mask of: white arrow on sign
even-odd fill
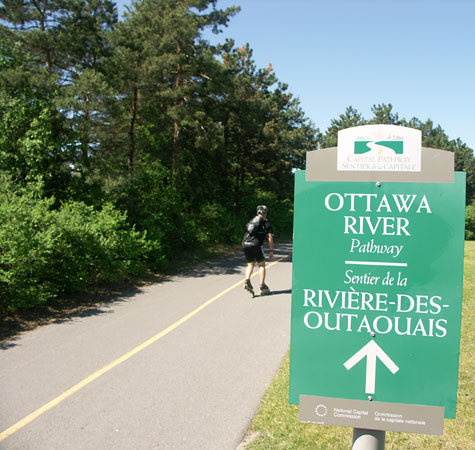
[[[361,360],[365,357],[367,358],[366,363],[366,383],[365,392],[369,394],[375,394],[376,365],[376,361],[378,357],[394,375],[399,369],[399,368],[375,341],[371,340],[343,364],[348,371]]]

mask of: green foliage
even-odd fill
[[[468,240],[475,240],[475,205],[471,204],[466,207],[465,229],[465,239]]]
[[[365,125],[368,123],[359,112],[350,105],[345,111],[345,113],[340,115],[338,119],[332,119],[331,124],[322,138],[322,148],[336,147],[338,140],[338,131],[348,128],[358,126]]]
[[[0,312],[10,311],[44,302],[56,295],[58,291],[49,278],[44,280],[44,274],[47,269],[50,257],[56,242],[57,236],[52,226],[53,220],[50,211],[53,199],[37,199],[38,187],[31,185],[27,191],[16,189],[3,176],[1,180],[0,207]]]
[[[13,311],[43,303],[60,294],[81,291],[94,284],[119,280],[131,275],[138,275],[146,269],[150,257],[158,258],[160,254],[160,245],[156,242],[152,243],[146,239],[144,234],[131,229],[126,220],[125,214],[119,212],[110,205],[106,205],[99,211],[82,203],[74,202],[65,204],[59,209],[51,209],[55,199],[44,199],[39,197],[41,186],[31,184],[26,188],[18,188],[3,175],[0,193],[0,284],[0,312]]]
[[[423,145],[454,150],[456,169],[467,171],[467,203],[475,195],[475,163],[472,150],[459,140],[450,140],[440,127],[428,121],[400,119],[390,105],[375,105],[372,110],[374,116],[369,122],[351,106],[322,134],[307,118],[286,84],[279,81],[270,63],[265,69],[256,67],[249,44],[236,48],[232,39],[214,47],[202,37],[204,29],[218,33],[240,9],[234,7],[219,9],[215,0],[147,0],[133,2],[126,17],[118,23],[116,6],[112,0],[4,0],[0,8],[0,171],[10,179],[1,189],[1,293],[12,299],[11,305],[2,299],[3,310],[29,306],[65,292],[83,290],[90,284],[117,279],[146,270],[159,270],[187,250],[202,246],[240,242],[244,225],[255,213],[255,206],[264,203],[270,208],[269,217],[277,236],[291,236],[293,215],[293,170],[305,168],[305,151],[336,145],[338,129],[369,123],[389,123],[413,126],[423,131]]]
[[[59,276],[65,284],[60,287],[64,291],[71,290],[78,291],[93,284],[115,281],[125,278],[129,275],[137,275],[143,273],[147,266],[147,260],[152,250],[155,257],[159,249],[157,244],[152,244],[146,239],[144,234],[131,229],[126,220],[126,214],[118,212],[112,205],[107,204],[99,211],[82,203],[72,202],[63,205],[60,210],[53,212],[58,233],[60,237],[54,248],[51,264],[51,276],[57,281]],[[70,266],[75,266],[73,272]]]
[[[371,124],[401,125],[402,124],[397,113],[393,113],[393,107],[391,104],[385,105],[387,104],[381,104],[377,105],[373,105],[372,109],[373,117],[368,123]]]
[[[202,205],[198,214],[196,215],[194,224],[197,231],[197,242],[200,244],[212,244],[224,242],[228,242],[232,237],[237,238],[237,230],[234,229],[233,225],[233,221],[230,221],[226,213],[223,216],[223,207],[217,201],[212,203],[206,203]]]
[[[120,185],[116,186],[113,196],[116,200],[117,205],[128,214],[128,220],[140,231],[146,232],[148,239],[159,244],[160,253],[155,257],[151,255],[149,268],[156,270],[163,266],[163,254],[168,259],[180,253],[184,248],[192,246],[195,239],[196,230],[190,224],[190,218],[186,211],[186,202],[173,189],[171,182],[172,177],[170,170],[166,168],[158,161],[154,161],[138,168]]]
[[[49,196],[64,197],[70,180],[70,175],[65,166],[65,158],[61,151],[61,142],[64,137],[60,119],[53,108],[49,100],[32,96],[29,98],[19,95],[8,97],[4,94],[0,99],[0,170],[11,175],[17,182],[25,185],[31,182],[42,182],[45,195]]]

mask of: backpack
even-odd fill
[[[246,241],[249,241],[256,236],[257,233],[261,224],[261,219],[259,216],[255,216],[251,221],[250,220],[246,226],[246,230],[247,232],[245,238]]]

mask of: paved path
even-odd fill
[[[247,429],[265,390],[275,374],[289,346],[291,274],[291,245],[276,245],[275,261],[287,256],[269,268],[267,281],[275,295],[251,299],[242,288],[244,266],[241,254],[230,256],[119,298],[115,302],[92,308],[69,320],[40,328],[0,345],[0,450],[34,450],[142,450],[162,449],[235,450]],[[254,276],[253,285],[259,284]]]

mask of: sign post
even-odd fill
[[[354,449],[377,449],[368,445],[357,447],[359,441],[380,443],[386,430],[434,434],[443,434],[443,417],[455,419],[458,377],[463,269],[465,202],[465,173],[453,173],[453,153],[420,147],[420,131],[394,126],[365,126],[340,131],[338,149],[319,150],[307,153],[307,171],[296,172],[295,198],[290,380],[289,402],[300,404],[301,421],[315,423],[351,426],[355,428]],[[363,429],[381,432],[360,433]]]

